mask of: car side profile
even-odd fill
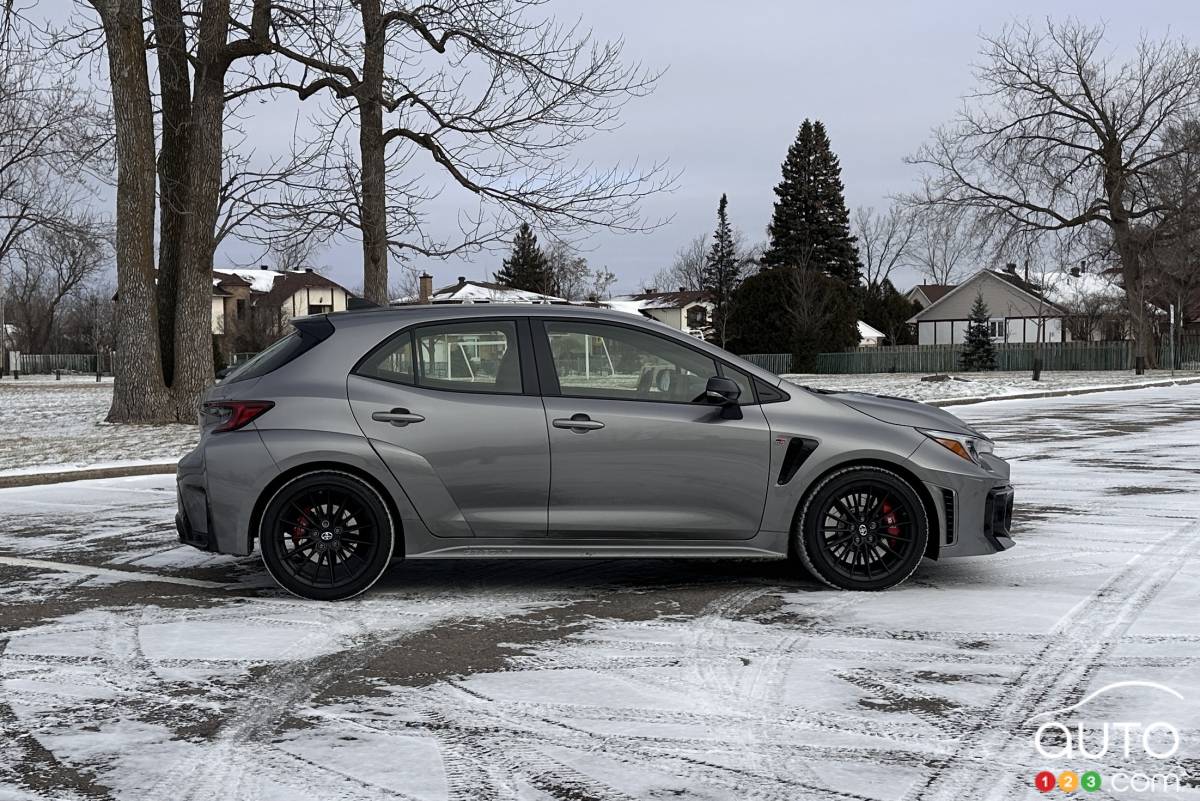
[[[179,462],[177,528],[182,542],[213,552],[248,556],[257,543],[267,570],[284,589],[310,599],[350,598],[374,585],[393,559],[549,557],[790,557],[825,584],[846,590],[880,590],[901,583],[926,559],[995,553],[1011,546],[1012,497],[1008,463],[994,454],[992,441],[945,411],[903,399],[803,389],[703,341],[630,314],[572,306],[475,304],[418,306],[336,313],[298,319],[291,333],[228,375],[201,401],[199,445]]]

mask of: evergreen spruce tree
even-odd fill
[[[997,369],[996,352],[988,328],[990,313],[980,293],[976,298],[971,310],[963,350],[960,357],[960,364],[964,370],[990,371]]]
[[[522,223],[515,236],[510,257],[504,260],[500,271],[495,273],[495,282],[504,286],[527,291],[549,294],[551,280],[546,259],[538,245],[536,236],[528,223]]]
[[[774,189],[777,198],[768,230],[770,244],[762,260],[767,267],[804,268],[818,270],[851,286],[858,284],[860,264],[854,237],[850,234],[849,213],[846,207],[839,160],[832,150],[824,124],[805,119],[782,165],[782,180]]]
[[[713,243],[706,260],[702,275],[704,289],[711,295],[715,306],[711,338],[723,348],[727,342],[727,322],[733,296],[739,282],[743,264],[737,253],[732,229],[728,220],[728,197],[723,193],[719,202],[717,227],[713,236]]]

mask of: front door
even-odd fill
[[[770,429],[745,377],[725,372],[744,386],[740,420],[703,401],[706,381],[721,370],[714,359],[681,343],[633,327],[571,320],[546,320],[533,326],[540,353],[551,369],[543,369],[543,388],[551,455],[549,530],[554,537],[748,539],[758,532],[769,482]]]
[[[518,338],[518,329],[528,330],[527,323],[515,319],[427,324],[400,332],[371,353],[348,379],[348,395],[356,421],[396,478],[432,533],[438,536],[523,537],[546,535],[549,482],[549,446],[542,402],[535,393],[525,394],[525,382],[534,383],[527,339]]]

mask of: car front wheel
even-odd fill
[[[301,597],[317,600],[339,600],[352,597],[371,587],[388,567],[394,545],[394,530],[392,518],[385,502],[373,487],[351,474],[323,469],[294,478],[276,491],[265,508],[259,530],[260,549],[267,571],[286,590]]]
[[[809,571],[824,583],[836,588],[850,590],[878,590],[890,588],[904,581],[914,572],[924,555],[928,538],[929,526],[925,507],[909,482],[894,472],[882,468],[865,466],[842,469],[828,476],[810,492],[793,532],[795,551]]]

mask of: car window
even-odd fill
[[[591,397],[688,403],[704,401],[704,392],[708,379],[718,374],[715,360],[668,339],[622,326],[567,321],[547,321],[545,327],[561,394],[565,396]]]
[[[518,394],[522,392],[520,360],[515,324],[510,321],[487,321],[419,327],[414,334],[415,348],[417,359],[417,382],[420,386],[467,391]]]
[[[360,375],[390,381],[408,384],[414,383],[415,377],[413,354],[412,335],[410,331],[404,331],[392,338],[370,355],[357,370]]]

